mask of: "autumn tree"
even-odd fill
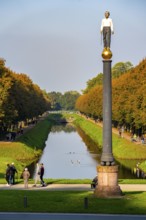
[[[140,135],[146,131],[146,73],[146,58],[141,63],[134,68],[132,68],[131,63],[127,62],[126,65],[126,72],[122,73],[122,72],[118,75],[112,80],[112,121],[115,126],[123,126],[127,129],[131,131],[132,133],[136,133]],[[96,84],[96,86],[91,87],[88,92],[84,94],[79,97],[76,103],[76,108],[83,113],[91,116],[95,118],[102,118],[102,85]],[[118,63],[117,67],[121,67],[121,63]],[[95,81],[94,77],[92,81]]]
[[[20,121],[24,121],[28,119],[33,119],[31,118],[36,117],[41,114],[50,109],[50,103],[49,99],[45,96],[43,92],[39,87],[38,85],[33,84],[32,80],[25,74],[19,74],[12,71],[9,68],[5,67],[5,63],[4,60],[0,60],[0,93],[0,130],[2,131],[7,130],[7,128],[14,124],[16,124]]]

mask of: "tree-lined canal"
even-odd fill
[[[100,163],[100,159],[101,153],[94,142],[81,130],[77,128],[70,124],[64,125],[57,125],[53,126],[51,132],[49,133],[43,153],[38,163],[44,163],[45,168],[45,172],[44,177],[47,178],[59,178],[78,179],[93,178],[96,174],[96,166]],[[119,178],[135,178],[135,175],[133,173],[133,168],[129,169],[119,164]],[[133,164],[137,163],[133,161]]]

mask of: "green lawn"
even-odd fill
[[[21,136],[16,139],[16,141],[10,142],[6,142],[4,141],[0,142],[0,159],[1,163],[0,170],[0,178],[3,178],[5,173],[7,163],[11,163],[14,162],[17,169],[19,173],[19,178],[21,174],[25,166],[26,166],[30,165],[33,161],[37,161],[40,157],[42,153],[42,151],[45,146],[45,142],[51,129],[52,123],[50,120],[49,122],[47,117],[45,120],[38,122],[36,126],[31,128],[25,133]]]
[[[124,138],[118,138],[120,137],[116,134],[112,133],[112,148],[114,157],[118,159],[124,159],[133,160],[135,159],[142,160],[146,159],[146,148],[144,145],[140,144],[138,145]],[[96,143],[99,148],[102,148],[102,142],[103,130],[101,127],[94,123],[76,114],[73,114],[69,116],[75,119],[74,120],[75,125],[79,126],[92,140]],[[66,113],[64,117],[68,117]]]
[[[93,197],[93,192],[66,191],[29,191],[25,190],[21,191],[21,190],[17,191],[13,190],[0,190],[0,212],[4,211],[11,212],[9,211],[24,212],[45,212],[68,213],[92,213],[121,214],[146,214],[146,192],[126,192],[122,198],[116,199],[101,199]],[[88,198],[88,208],[84,208],[84,202],[85,198]],[[24,197],[27,197],[27,207],[24,207]]]
[[[139,166],[140,170],[141,168],[146,174],[146,160],[142,162]],[[146,147],[146,146],[145,145],[145,147]]]

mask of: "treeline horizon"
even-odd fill
[[[112,122],[114,127],[120,127],[124,126],[126,130],[130,131],[131,133],[135,133],[140,136],[146,132],[146,59],[144,59],[134,68],[130,62],[123,63],[119,63],[112,68]],[[102,82],[103,74],[101,73],[95,77],[87,82],[87,87],[83,90],[83,94],[77,99],[76,105],[76,109],[87,116],[97,119],[102,121],[103,119],[102,113],[103,99],[103,87]],[[123,68],[116,68],[124,65],[128,67],[125,71],[120,71],[125,69]]]
[[[0,136],[8,131],[14,129],[11,127],[18,128],[18,124],[21,124],[21,122],[25,122],[23,124],[36,119],[46,111],[55,110],[75,110],[75,105],[77,98],[81,95],[76,91],[68,91],[63,94],[59,92],[47,92],[43,90],[36,84],[34,84],[27,74],[21,73],[17,73],[5,66],[5,60],[2,58],[0,58]]]
[[[47,93],[50,99],[51,105],[51,110],[73,110],[74,112],[75,108],[75,105],[76,101],[81,94],[79,92],[75,91],[67,91],[63,93],[59,92],[52,91],[52,92]]]

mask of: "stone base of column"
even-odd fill
[[[98,178],[98,184],[95,189],[94,194],[96,197],[105,198],[112,198],[121,197],[123,195],[121,190],[118,184],[118,165],[114,165],[116,166],[97,166]]]

